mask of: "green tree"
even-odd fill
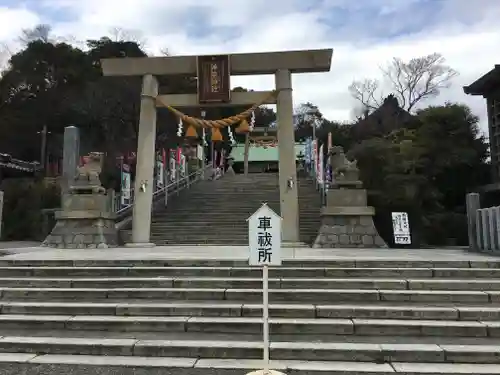
[[[426,174],[442,194],[442,205],[449,210],[454,210],[458,209],[464,212],[464,197],[469,189],[487,183],[488,179],[488,166],[486,162],[488,155],[488,145],[484,136],[480,133],[478,117],[472,114],[471,109],[464,105],[447,103],[443,106],[432,106],[417,112],[421,125],[418,130],[418,137],[425,150],[423,155]]]
[[[418,126],[413,129],[403,129],[397,130],[384,137],[372,138],[355,145],[351,150],[351,155],[357,159],[365,186],[370,192],[370,200],[377,210],[376,224],[386,240],[391,242],[392,234],[390,219],[390,211],[404,211],[409,213],[415,243],[424,242],[437,245],[444,245],[449,238],[455,238],[457,242],[462,243],[466,240],[465,196],[469,188],[483,184],[487,181],[487,145],[478,128],[478,118],[472,114],[468,107],[456,104],[447,104],[443,106],[425,108],[418,113]]]
[[[39,40],[29,42],[26,48],[11,57],[7,68],[3,73],[0,82],[0,121],[4,124],[0,130],[0,146],[3,151],[28,160],[38,160],[40,153],[40,144],[38,132],[42,129],[43,125],[48,125],[49,131],[57,133],[62,131],[68,118],[67,108],[63,104],[63,99],[73,90],[82,88],[91,69],[87,56],[84,52],[65,43],[52,44]]]

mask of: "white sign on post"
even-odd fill
[[[261,266],[268,265],[277,266],[281,265],[281,217],[272,210],[265,202],[254,214],[250,216],[248,220],[249,240],[249,264],[252,266]]]
[[[263,266],[263,340],[264,344],[263,353],[263,369],[250,374],[280,374],[280,373],[269,369],[270,364],[269,357],[269,313],[268,266],[279,266],[282,264],[281,253],[281,217],[275,213],[265,202],[257,211],[248,218],[249,250],[249,266]]]
[[[402,245],[411,245],[411,235],[408,216],[407,212],[392,212],[392,216],[394,239],[394,243]]]

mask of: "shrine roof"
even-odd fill
[[[469,85],[463,87],[464,93],[470,95],[486,95],[491,91],[500,89],[500,64],[496,64],[494,68],[485,74]]]
[[[35,162],[29,162],[14,158],[11,155],[7,154],[0,153],[0,168],[4,168],[17,170],[25,172],[33,172],[40,169],[40,164]]]

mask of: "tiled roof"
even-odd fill
[[[40,169],[40,164],[36,162],[29,162],[18,159],[13,158],[8,154],[4,154],[0,153],[0,168],[6,168],[18,170],[28,172],[33,172]]]

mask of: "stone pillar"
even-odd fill
[[[466,208],[467,216],[468,230],[469,248],[473,250],[478,250],[476,232],[477,234],[476,225],[477,210],[480,209],[480,195],[477,193],[470,193],[466,195]]]
[[[491,207],[487,210],[489,210],[489,234],[491,246],[493,252],[497,252],[499,248],[498,244],[497,231],[497,211],[498,213],[497,207]]]
[[[70,182],[76,177],[77,170],[80,160],[80,136],[79,129],[74,126],[69,126],[64,128],[63,159],[63,170],[62,193],[66,193],[69,187]]]
[[[3,210],[4,196],[4,192],[2,191],[0,191],[0,239],[1,241],[2,231],[2,226],[3,222],[2,220]]]
[[[494,233],[494,237],[496,241],[495,244],[495,253],[500,253],[500,206],[497,206],[493,208],[493,213],[495,217],[494,222],[494,230],[493,228]]]
[[[276,87],[278,91],[277,100],[277,113],[279,156],[279,175],[280,197],[280,205],[282,220],[282,238],[283,242],[295,243],[299,242],[299,212],[296,167],[295,143],[293,121],[293,110],[292,91],[291,72],[288,70],[278,70],[275,75]]]
[[[158,82],[155,76],[151,75],[145,75],[143,79],[141,105],[136,166],[136,175],[134,187],[134,200],[132,226],[132,243],[126,246],[134,246],[151,247],[155,245],[150,243],[150,235],[152,202],[154,186],[155,141],[156,139],[156,106],[155,99],[158,94]]]
[[[480,212],[481,220],[482,238],[483,250],[489,251],[491,248],[491,246],[489,234],[489,213],[488,209],[482,209],[478,212]]]
[[[476,212],[476,226],[475,224],[476,232],[475,236],[476,240],[476,248],[479,252],[480,251],[484,250],[483,234],[482,223],[482,209],[478,209]]]

